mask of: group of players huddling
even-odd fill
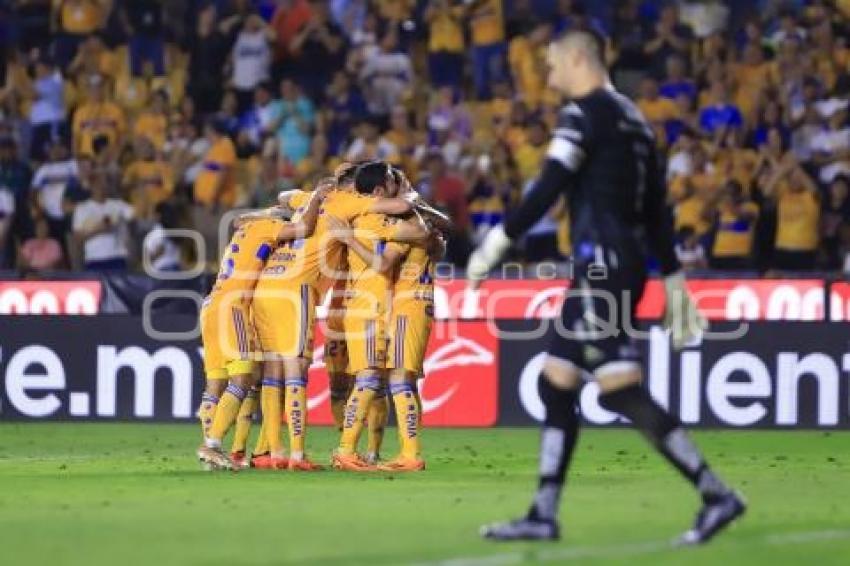
[[[394,195],[409,192],[402,175],[383,163],[370,163],[357,168],[352,192],[344,172],[333,186],[291,196],[284,207],[296,210],[291,224],[269,219],[245,224],[232,243],[217,284],[202,315],[210,387],[201,410],[205,424],[221,379],[230,378],[198,456],[212,466],[229,467],[231,462],[221,451],[221,438],[236,417],[252,383],[247,320],[253,320],[264,355],[262,401],[265,445],[256,452],[269,455],[253,462],[279,468],[285,463],[279,436],[282,390],[290,433],[289,469],[316,469],[304,456],[305,373],[310,355],[314,304],[323,289],[335,284],[344,297],[334,303],[331,328],[342,328],[355,387],[340,412],[347,382],[339,377],[342,366],[332,361],[334,397],[343,434],[332,465],[343,470],[416,470],[424,468],[416,443],[418,410],[412,381],[420,372],[432,312],[430,262],[440,251],[438,232],[426,229],[418,216],[404,221],[392,215],[411,214],[412,200]],[[665,324],[677,349],[702,335],[706,324],[690,298],[673,246],[672,225],[653,132],[635,105],[612,87],[605,65],[604,44],[593,32],[572,29],[549,45],[549,85],[571,100],[562,108],[543,168],[533,189],[503,225],[493,227],[471,257],[466,272],[472,287],[480,285],[516,239],[536,223],[561,195],[569,201],[575,270],[539,381],[539,394],[545,409],[540,453],[539,484],[527,513],[516,520],[485,525],[480,534],[494,541],[559,539],[559,505],[580,428],[578,397],[584,379],[593,379],[600,388],[599,405],[628,419],[701,496],[702,506],[691,529],[678,540],[683,544],[703,544],[746,512],[744,500],[714,473],[679,421],[655,401],[644,387],[640,357],[629,329],[646,282],[647,254],[652,253],[659,263],[666,295]],[[356,440],[374,397],[380,392],[383,368],[390,368],[389,381],[401,430],[402,452],[398,459],[379,467],[355,454]],[[237,286],[236,298],[227,299],[233,268],[257,272],[265,264],[260,276]],[[230,333],[224,343],[239,343],[240,357],[223,358],[215,349],[217,333]],[[348,275],[324,276],[318,268],[320,258],[341,269],[347,248]],[[367,236],[350,235],[348,222]],[[389,338],[388,359],[384,362],[385,333]],[[614,332],[601,331],[605,322],[613,326]]]
[[[313,191],[292,191],[280,194],[278,206],[240,217],[234,235],[225,250],[215,285],[205,300],[200,313],[206,384],[198,414],[205,437],[196,454],[207,469],[235,469],[245,467],[279,470],[312,471],[323,469],[306,456],[307,404],[307,373],[312,361],[316,305],[331,291],[323,357],[330,379],[331,406],[335,422],[341,433],[339,446],[332,455],[332,467],[347,471],[417,471],[425,469],[419,446],[421,406],[416,388],[433,320],[433,265],[443,255],[448,220],[418,198],[402,171],[380,161],[338,166],[333,177],[320,182]],[[377,460],[388,411],[387,391],[392,398],[399,427],[401,453],[390,461]],[[253,455],[247,459],[245,449],[258,396],[262,414],[262,426]],[[364,425],[368,423],[369,445],[365,457],[356,451]],[[223,451],[222,439],[236,424],[230,456]],[[283,419],[288,425],[289,451],[286,455],[281,436]]]

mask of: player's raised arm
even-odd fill
[[[369,212],[378,214],[382,214],[394,216],[399,216],[409,214],[414,208],[414,204],[410,201],[404,198],[396,197],[378,197],[370,207]]]
[[[449,216],[434,208],[423,200],[420,199],[415,201],[416,205],[414,210],[419,214],[428,226],[432,227],[438,231],[444,233],[450,233],[453,229],[453,223]]]
[[[277,240],[287,240],[311,237],[314,233],[321,205],[327,195],[333,187],[333,185],[323,184],[313,194],[303,215],[299,221],[286,224],[282,227]]]

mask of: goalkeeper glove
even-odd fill
[[[671,333],[671,338],[674,349],[679,350],[689,343],[700,338],[708,325],[707,321],[697,309],[685,285],[685,278],[683,273],[679,271],[664,278],[665,298],[665,313],[662,326]]]
[[[466,270],[467,277],[474,287],[487,277],[490,270],[497,265],[510,247],[512,242],[511,240],[505,233],[503,225],[499,224],[491,229],[486,235],[483,241],[475,250],[470,257]]]

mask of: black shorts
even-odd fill
[[[643,293],[646,280],[646,270],[641,266],[630,268],[608,268],[604,277],[593,277],[590,272],[576,268],[576,274],[567,293],[560,317],[555,323],[550,340],[549,352],[550,356],[566,361],[587,372],[593,373],[607,365],[613,370],[618,366],[608,365],[623,361],[629,364],[639,363],[640,357],[631,329],[636,327],[636,307]]]

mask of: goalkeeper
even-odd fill
[[[572,100],[559,112],[558,123],[536,186],[505,224],[494,227],[471,257],[466,272],[473,286],[478,286],[515,240],[549,210],[560,195],[565,197],[569,205],[574,253],[574,277],[554,333],[538,386],[546,412],[542,433],[538,489],[527,514],[518,520],[485,526],[481,535],[494,540],[551,540],[559,538],[558,511],[566,473],[579,431],[578,397],[583,375],[591,375],[600,387],[600,405],[629,419],[651,443],[699,492],[703,504],[694,524],[679,540],[684,544],[704,543],[744,512],[744,502],[714,474],[677,419],[656,403],[642,386],[641,362],[629,331],[633,326],[634,314],[645,285],[647,250],[659,261],[667,294],[665,323],[677,348],[701,335],[706,325],[689,298],[673,248],[672,222],[665,202],[666,192],[651,129],[633,103],[611,87],[604,64],[602,42],[591,32],[574,30],[554,42],[549,49],[550,85]]]

